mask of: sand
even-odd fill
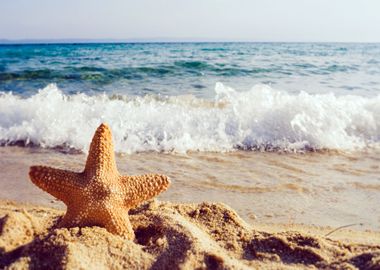
[[[346,229],[339,230],[325,237],[333,228],[321,228],[302,225],[249,225],[244,221],[227,205],[219,203],[177,204],[152,200],[129,212],[136,238],[134,242],[112,234],[100,227],[70,228],[56,228],[55,225],[64,214],[61,210],[4,201],[0,202],[0,268],[11,269],[253,269],[380,269],[380,232],[354,231]]]

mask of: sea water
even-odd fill
[[[102,122],[107,122],[112,128],[120,171],[126,173],[160,172],[168,174],[173,179],[173,187],[161,198],[177,201],[222,201],[233,206],[241,214],[252,222],[301,222],[310,224],[339,226],[351,223],[363,223],[365,228],[379,229],[380,173],[380,44],[282,43],[139,43],[135,44],[70,44],[0,45],[0,123],[1,165],[4,169],[0,172],[1,184],[0,198],[50,204],[50,198],[28,183],[27,166],[38,163],[81,171],[94,129]]]

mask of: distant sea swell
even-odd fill
[[[102,84],[106,84],[119,79],[132,79],[136,80],[145,78],[146,77],[157,77],[179,75],[177,76],[196,75],[202,76],[202,71],[212,75],[228,76],[249,75],[261,73],[280,72],[288,73],[286,71],[282,71],[279,67],[270,69],[260,68],[255,68],[247,69],[234,67],[226,67],[222,64],[216,66],[210,65],[205,62],[197,61],[179,61],[171,64],[152,67],[147,66],[114,68],[91,67],[87,66],[77,67],[66,67],[60,70],[48,69],[34,69],[19,71],[0,72],[0,81],[25,80],[48,80],[52,81],[71,80],[87,80]]]
[[[234,67],[222,63],[218,64],[209,64],[203,61],[176,61],[172,63],[153,66],[145,66],[110,68],[87,66],[72,67],[68,66],[60,69],[50,69],[46,68],[34,69],[27,69],[19,71],[0,71],[0,81],[25,80],[46,80],[50,81],[73,80],[87,80],[96,82],[100,84],[106,84],[119,79],[131,79],[138,80],[146,77],[179,76],[190,76],[188,75],[202,76],[204,72],[208,75],[221,76],[225,77],[261,74],[262,75],[273,73],[287,75],[297,74],[295,67],[299,69],[300,73],[309,72],[316,75],[323,75],[338,72],[345,72],[358,70],[355,66],[341,65],[333,64],[325,66],[322,68],[308,64],[296,64],[288,67],[272,65],[271,67],[259,68],[261,67]]]
[[[224,152],[236,149],[274,151],[303,151],[323,149],[360,150],[370,147],[378,148],[380,144],[380,95],[371,98],[354,95],[337,96],[333,94],[309,94],[305,92],[294,94],[274,89],[266,85],[256,85],[250,91],[239,92],[220,83],[216,83],[214,99],[202,99],[191,95],[163,96],[154,94],[142,96],[100,94],[91,96],[84,93],[69,95],[63,93],[55,84],[51,84],[27,98],[7,92],[0,92],[0,141],[1,145],[18,144],[55,148],[86,150],[94,130],[100,122],[109,122],[114,134],[116,152],[131,153],[146,151],[171,152],[204,151]]]
[[[67,94],[80,92],[89,94],[106,92],[110,93],[139,95],[150,94],[179,95],[190,93],[202,98],[213,98],[213,88],[216,82],[226,83],[240,90],[247,90],[254,84],[269,84],[283,90],[294,93],[301,91],[313,93],[328,93],[347,94],[347,92],[357,92],[361,95],[374,96],[380,91],[380,44],[300,43],[147,43],[145,44],[60,44],[0,45],[0,91],[11,91],[27,97],[50,83],[57,83],[62,91]]]

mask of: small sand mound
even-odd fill
[[[334,241],[320,236],[291,231],[272,233],[257,231],[241,219],[234,211],[224,204],[205,203],[199,204],[175,204],[152,201],[130,211],[130,217],[136,237],[134,242],[109,233],[104,228],[94,227],[63,229],[54,227],[63,213],[58,210],[5,203],[0,205],[0,267],[7,269],[155,269],[250,269],[254,268],[279,269],[380,269],[380,245]]]

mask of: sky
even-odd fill
[[[80,39],[163,40],[250,41],[283,41],[288,42],[295,41],[306,42],[310,41],[357,42],[380,42],[380,0],[0,0],[0,39]]]

